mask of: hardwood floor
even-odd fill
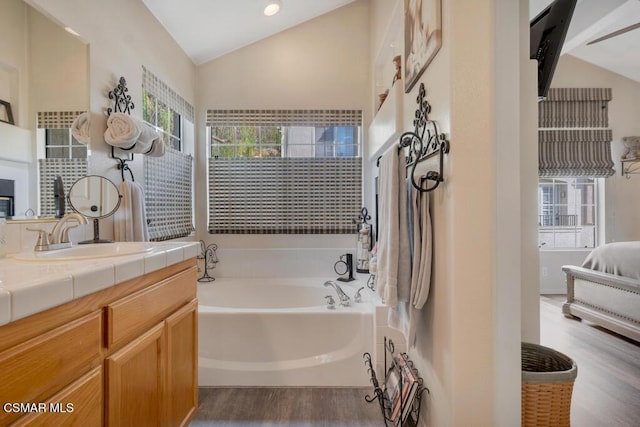
[[[565,318],[561,312],[561,306],[564,301],[564,296],[542,296],[541,301],[541,344],[561,352],[575,360],[578,368],[578,374],[574,386],[571,409],[571,426],[582,427],[640,427],[640,343],[623,337],[587,322],[574,319]]]
[[[195,418],[190,427],[273,427],[277,426],[314,427],[326,426],[337,427],[379,427],[384,425],[378,404],[365,402],[364,396],[371,392],[371,388],[252,388],[199,388],[199,407]]]
[[[565,318],[560,311],[565,297],[544,295],[541,299],[541,344],[564,353],[576,361],[578,373],[573,392],[571,418],[573,427],[640,427],[640,343],[607,331],[588,322]],[[364,427],[378,427],[383,425],[378,405],[364,401],[364,396],[371,392],[371,388],[201,388],[199,397],[200,405],[191,427],[272,427],[276,426],[315,427],[325,426]]]

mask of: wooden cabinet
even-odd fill
[[[101,313],[97,311],[31,339],[21,344],[0,353],[0,370],[2,374],[0,382],[0,394],[3,405],[27,403],[43,404],[47,398],[56,393],[74,380],[100,363],[102,338]],[[36,413],[48,407],[4,407],[0,411],[0,425],[5,425],[18,418],[26,412]]]
[[[106,425],[111,426],[129,425],[134,426],[163,426],[162,420],[163,402],[164,357],[163,344],[163,324],[159,324],[106,359]]]
[[[102,426],[104,408],[103,397],[102,366],[94,369],[45,402],[46,411],[32,413],[21,418],[11,427],[47,427],[61,425],[72,427]]]
[[[188,304],[170,316],[165,323],[167,366],[166,388],[168,396],[166,417],[170,426],[182,425],[183,421],[193,417],[197,408],[198,393],[197,382],[198,373],[197,358],[198,351],[197,332],[197,299]]]
[[[80,426],[187,426],[197,409],[197,311],[195,258],[129,281],[52,309],[0,327],[0,395],[4,404],[18,404],[0,411],[0,425],[25,426],[75,425]],[[36,406],[18,406],[31,403]]]

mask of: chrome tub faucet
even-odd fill
[[[351,299],[342,289],[338,284],[333,281],[326,281],[324,284],[325,287],[331,286],[335,289],[338,295],[338,297],[340,301],[340,305],[347,307],[351,306]]]

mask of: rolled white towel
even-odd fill
[[[73,121],[71,129],[73,137],[79,142],[87,145],[90,141],[90,131],[91,113],[87,111],[81,114]]]
[[[147,154],[152,148],[152,146],[156,140],[160,140],[160,134],[154,129],[148,125],[144,123],[139,123],[139,125],[141,132],[136,142],[134,147],[132,148],[132,152],[142,154]]]
[[[107,129],[104,135],[105,141],[110,145],[124,149],[131,149],[140,136],[142,127],[138,121],[132,117],[123,113],[117,112],[110,115],[107,121]]]
[[[160,157],[164,155],[165,153],[165,143],[159,138],[155,140],[154,140],[152,144],[151,149],[146,153],[145,154],[151,157]]]

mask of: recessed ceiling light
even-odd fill
[[[264,14],[267,16],[272,16],[278,13],[281,7],[281,1],[279,0],[269,0],[266,5],[264,9]]]

